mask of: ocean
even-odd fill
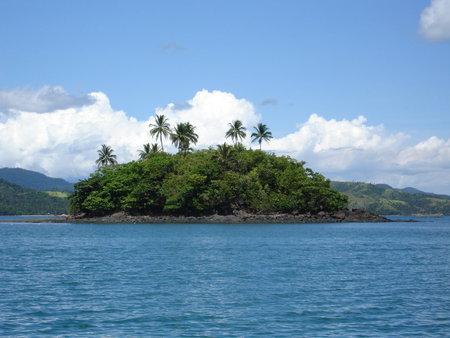
[[[5,336],[203,336],[271,336],[282,337],[305,336],[450,336],[450,217],[422,218],[416,223],[376,223],[240,225],[175,224],[171,225],[132,225],[0,223],[0,335]]]

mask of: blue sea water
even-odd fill
[[[418,223],[277,225],[116,225],[0,223],[0,336],[50,336],[55,335],[78,336],[274,336],[278,337],[313,336],[450,336],[450,217],[424,219]]]

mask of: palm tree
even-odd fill
[[[190,145],[191,142],[195,144],[198,142],[198,136],[195,132],[195,127],[188,122],[186,123],[177,123],[177,124],[170,136],[172,143],[180,150],[178,151],[186,153],[191,150]]]
[[[160,149],[157,143],[153,143],[155,144],[152,144],[150,149],[150,153],[155,153],[159,152]]]
[[[163,115],[156,115],[154,124],[149,124],[149,128],[151,126],[150,133],[152,136],[160,139],[161,147],[162,151],[164,151],[163,142],[163,135],[165,139],[171,132],[170,125],[167,118]]]
[[[138,151],[140,160],[142,160],[146,159],[149,155],[149,154],[158,152],[159,150],[158,144],[155,143],[151,145],[148,143],[143,145],[143,149]]]
[[[111,165],[117,164],[117,159],[116,161],[117,155],[113,154],[114,150],[109,146],[102,144],[101,148],[97,151],[99,156],[97,160],[96,159],[96,163],[99,168]]]
[[[231,157],[232,153],[232,146],[230,146],[225,143],[222,144],[218,145],[217,146],[217,158],[223,163],[224,163],[228,162]]]
[[[265,124],[259,123],[258,124],[254,129],[256,131],[251,134],[252,140],[252,142],[258,141],[261,150],[262,141],[264,140],[264,141],[268,142],[273,138],[272,134],[269,130],[269,129]]]
[[[245,128],[240,120],[236,120],[231,123],[229,123],[230,129],[225,133],[226,138],[231,138],[234,144],[236,144],[238,140],[242,141],[246,136],[245,132],[246,128]]]

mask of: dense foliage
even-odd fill
[[[353,208],[358,208],[377,213],[387,215],[403,215],[426,214],[437,214],[450,215],[450,197],[443,195],[427,194],[411,188],[406,189],[403,191],[395,189],[387,185],[377,185],[364,183],[348,182],[332,182],[331,186],[335,189],[349,197],[349,206]]]
[[[119,211],[123,211],[134,214],[177,214],[194,215],[214,213],[229,214],[236,210],[244,210],[252,212],[308,212],[331,211],[343,208],[347,202],[347,197],[329,188],[331,183],[321,175],[304,166],[304,162],[299,162],[287,157],[280,157],[257,150],[247,150],[240,145],[230,146],[225,144],[216,149],[202,150],[186,154],[150,153],[144,160],[100,168],[87,179],[81,181],[75,185],[75,191],[70,199],[70,212],[74,214],[84,213],[93,216],[109,214]]]
[[[0,168],[0,179],[25,187],[36,190],[45,191],[55,190],[56,191],[73,191],[73,184],[59,178],[52,178],[40,173],[32,171],[19,168]]]
[[[52,196],[46,193],[29,189],[0,179],[0,215],[26,215],[49,214],[60,214],[67,213],[67,197],[60,197]]]

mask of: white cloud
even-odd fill
[[[400,145],[407,137],[402,134],[388,134],[382,126],[369,126],[365,124],[366,120],[362,115],[352,121],[346,120],[336,121],[335,119],[327,120],[313,113],[306,123],[299,126],[297,131],[282,138],[274,140],[269,147],[273,150],[287,154],[295,158],[303,158],[318,165],[329,172],[360,168],[367,166],[370,162],[379,161],[388,154],[392,154],[399,150]]]
[[[450,139],[446,141],[434,136],[427,140],[419,143],[417,145],[403,149],[399,154],[396,160],[399,165],[417,169],[418,170],[423,170],[427,171],[435,169],[442,169],[449,168],[450,154]]]
[[[107,97],[102,93],[92,93],[88,96],[93,103],[87,106],[69,108],[43,113],[18,111],[0,125],[0,166],[19,167],[39,171],[55,177],[79,177],[87,175],[93,168],[93,164],[97,155],[96,150],[102,143],[111,144],[122,161],[131,160],[137,147],[145,140],[147,132],[145,124],[127,116],[124,112],[112,110]]]
[[[53,111],[59,109],[63,109],[71,107],[77,107],[93,103],[92,97],[88,95],[76,96],[68,94],[65,89],[59,86],[45,86],[36,90],[29,88],[23,88],[10,90],[0,89],[0,114],[3,113],[4,115],[12,113],[16,111],[24,111],[41,113]]]
[[[199,135],[199,140],[198,147],[207,147],[211,145],[216,145],[225,142],[225,134],[229,127],[227,124],[237,119],[242,121],[244,126],[248,129],[259,121],[261,117],[256,113],[252,104],[248,101],[244,99],[237,99],[233,94],[219,91],[211,91],[203,90],[196,93],[195,97],[182,105],[170,104],[163,108],[156,108],[156,114],[163,114],[168,117],[172,126],[179,122],[189,122],[196,127],[196,131]]]
[[[420,31],[427,39],[436,41],[450,39],[450,0],[432,0],[430,6],[424,9],[425,10],[421,13],[420,24]]]
[[[417,187],[427,191],[450,194],[450,139],[446,140],[433,136],[427,140],[401,150],[398,155],[393,161],[399,168],[403,169],[403,175],[399,175],[397,184],[402,187],[407,186]]]
[[[450,141],[434,137],[414,145],[408,144],[410,138],[402,133],[391,133],[382,126],[373,126],[362,116],[349,120],[326,119],[313,113],[305,123],[298,125],[296,132],[263,144],[263,149],[307,161],[306,165],[332,179],[378,183],[386,183],[396,187],[412,186],[423,190],[450,194]],[[54,177],[70,178],[87,176],[93,170],[99,146],[104,143],[113,147],[120,163],[137,159],[137,151],[144,143],[157,141],[150,138],[148,125],[154,120],[139,121],[123,112],[114,110],[105,94],[98,92],[89,94],[90,104],[65,108],[47,112],[28,112],[17,110],[0,123],[0,166],[17,167],[39,171]],[[251,134],[251,128],[261,120],[254,107],[248,100],[236,98],[232,93],[202,90],[196,93],[193,98],[182,104],[171,104],[155,109],[155,114],[165,114],[173,126],[178,122],[191,122],[199,135],[199,144],[193,148],[204,148],[222,143],[230,121],[240,119]],[[167,139],[165,144],[168,151],[175,151]],[[7,104],[0,102],[8,109]]]
[[[323,173],[328,177],[338,180],[371,182],[376,183],[385,183],[398,187],[412,186],[420,189],[450,194],[450,140],[445,141],[436,137],[431,138],[414,146],[407,146],[408,136],[402,133],[393,134],[386,131],[383,126],[371,126],[366,124],[366,119],[361,116],[353,120],[327,120],[313,113],[305,124],[299,125],[297,131],[282,138],[274,139],[266,148],[305,161],[315,170]]]
[[[125,112],[113,110],[106,95],[100,92],[89,94],[89,105],[66,107],[64,109],[52,110],[59,98],[53,103],[48,99],[49,112],[42,112],[43,105],[37,104],[37,112],[28,107],[26,111],[14,110],[14,114],[7,115],[5,119],[0,121],[0,166],[17,167],[39,171],[54,177],[74,178],[88,175],[93,169],[99,146],[104,143],[110,145],[116,152],[119,162],[126,162],[137,158],[137,150],[142,148],[142,144],[157,141],[150,138],[148,125],[152,121],[138,121],[134,118],[127,116]],[[241,119],[247,126],[256,123],[259,119],[251,103],[243,99],[237,99],[234,95],[218,91],[209,92],[204,90],[199,92],[185,104],[181,105],[170,104],[163,108],[157,108],[156,113],[168,115],[171,124],[188,121],[197,127],[196,131],[199,135],[199,144],[195,148],[213,145],[223,142],[228,123],[235,119]],[[0,105],[9,111],[11,106],[17,108],[16,101],[5,100],[0,96]],[[34,95],[30,89],[25,96],[36,98],[43,89]],[[11,90],[9,97],[19,97],[23,90],[18,90],[18,94]]]

